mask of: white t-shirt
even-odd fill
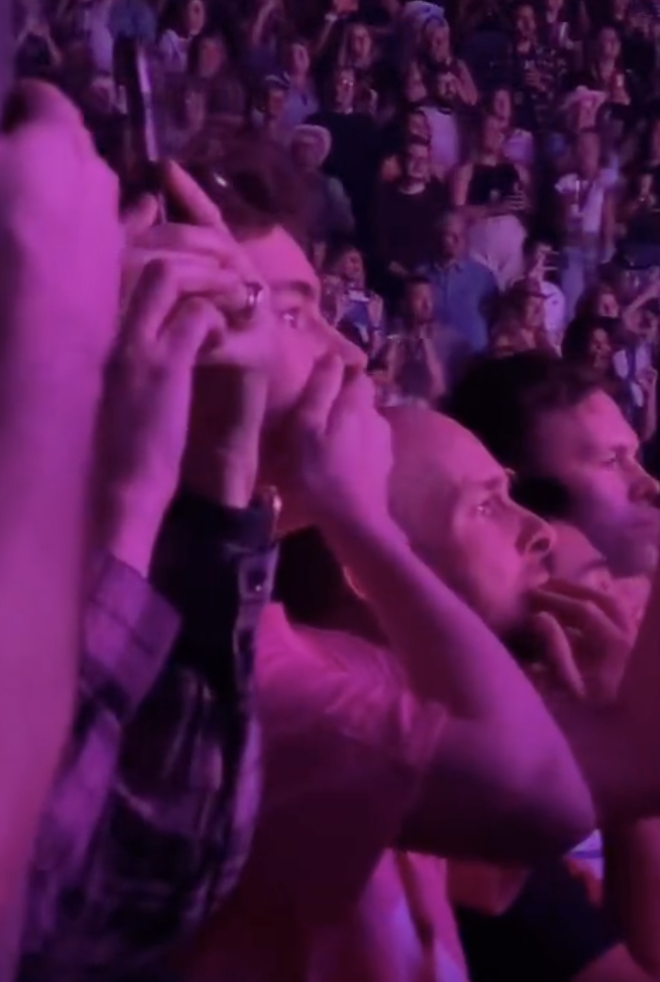
[[[437,165],[443,173],[447,173],[457,167],[461,159],[460,134],[456,116],[450,112],[444,112],[432,107],[422,107],[422,111],[427,119],[431,133],[431,148],[433,163]]]
[[[544,323],[546,334],[553,347],[557,352],[561,352],[561,344],[566,324],[566,301],[562,290],[555,284],[546,280],[541,285],[544,302]]]
[[[601,230],[604,203],[607,192],[615,186],[616,178],[610,169],[601,171],[591,183],[584,182],[576,173],[566,174],[556,183],[556,190],[563,196],[571,197],[570,216],[573,225],[579,227],[584,234],[591,235],[598,235]]]

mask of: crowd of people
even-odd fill
[[[176,0],[20,0],[15,23],[16,82],[2,116],[0,146],[0,982],[658,982],[660,978],[660,497],[656,391],[660,312],[660,7],[654,0],[333,0],[325,7],[316,0]],[[145,168],[145,132],[135,122],[120,53],[127,38],[146,54],[158,165]]]
[[[230,140],[245,132],[257,133],[291,156],[298,168],[307,206],[299,217],[312,263],[323,283],[323,314],[367,352],[383,404],[434,403],[447,394],[475,352],[499,357],[530,348],[555,351],[598,372],[645,445],[657,430],[655,354],[659,307],[660,95],[659,87],[660,15],[652,0],[456,0],[445,7],[421,0],[329,0],[206,3],[198,0],[21,0],[16,50],[19,73],[55,79],[76,96],[126,178],[136,164],[136,151],[124,126],[126,106],[113,55],[117,38],[130,37],[149,48],[155,84],[161,153],[216,169]]]

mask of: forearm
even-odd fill
[[[69,366],[63,372],[55,363],[42,377],[28,379],[12,361],[12,379],[0,380],[0,456],[3,472],[0,494],[0,768],[5,806],[0,811],[0,868],[18,872],[29,853],[35,828],[65,740],[72,713],[80,636],[81,594],[87,526],[91,447],[100,387],[100,371],[94,374],[87,365]],[[37,394],[31,400],[17,391],[21,384]]]
[[[615,922],[622,931],[623,938],[635,960],[649,973],[660,976],[660,933],[657,928],[660,923],[660,820],[652,819],[604,832],[605,868],[605,902]]]
[[[346,514],[320,521],[322,530],[338,558],[352,573],[368,600],[392,646],[402,657],[416,691],[423,697],[440,700],[456,715],[466,719],[501,715],[506,726],[529,722],[529,713],[536,714],[547,733],[554,730],[537,695],[515,664],[511,656],[486,626],[413,552],[399,529],[385,520],[377,524]]]

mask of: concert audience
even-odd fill
[[[6,106],[0,138],[1,467],[4,565],[0,581],[0,779],[4,781],[0,849],[0,981],[215,982],[469,982],[649,982],[660,977],[658,710],[660,437],[658,433],[660,6],[651,0],[257,0],[16,0],[14,62],[21,84]],[[128,39],[143,46],[142,109],[118,55]]]

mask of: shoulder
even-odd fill
[[[366,757],[372,754],[406,768],[423,768],[428,748],[433,747],[445,717],[441,707],[424,703],[416,698],[407,686],[404,674],[392,653],[345,632],[310,629],[289,625],[281,608],[269,608],[263,617],[257,648],[257,674],[265,728],[274,738],[295,731],[297,740],[306,733],[316,734],[327,749],[335,737],[362,748]]]
[[[469,277],[482,286],[489,289],[497,283],[496,279],[491,269],[477,259],[469,257],[463,261],[464,267]]]

